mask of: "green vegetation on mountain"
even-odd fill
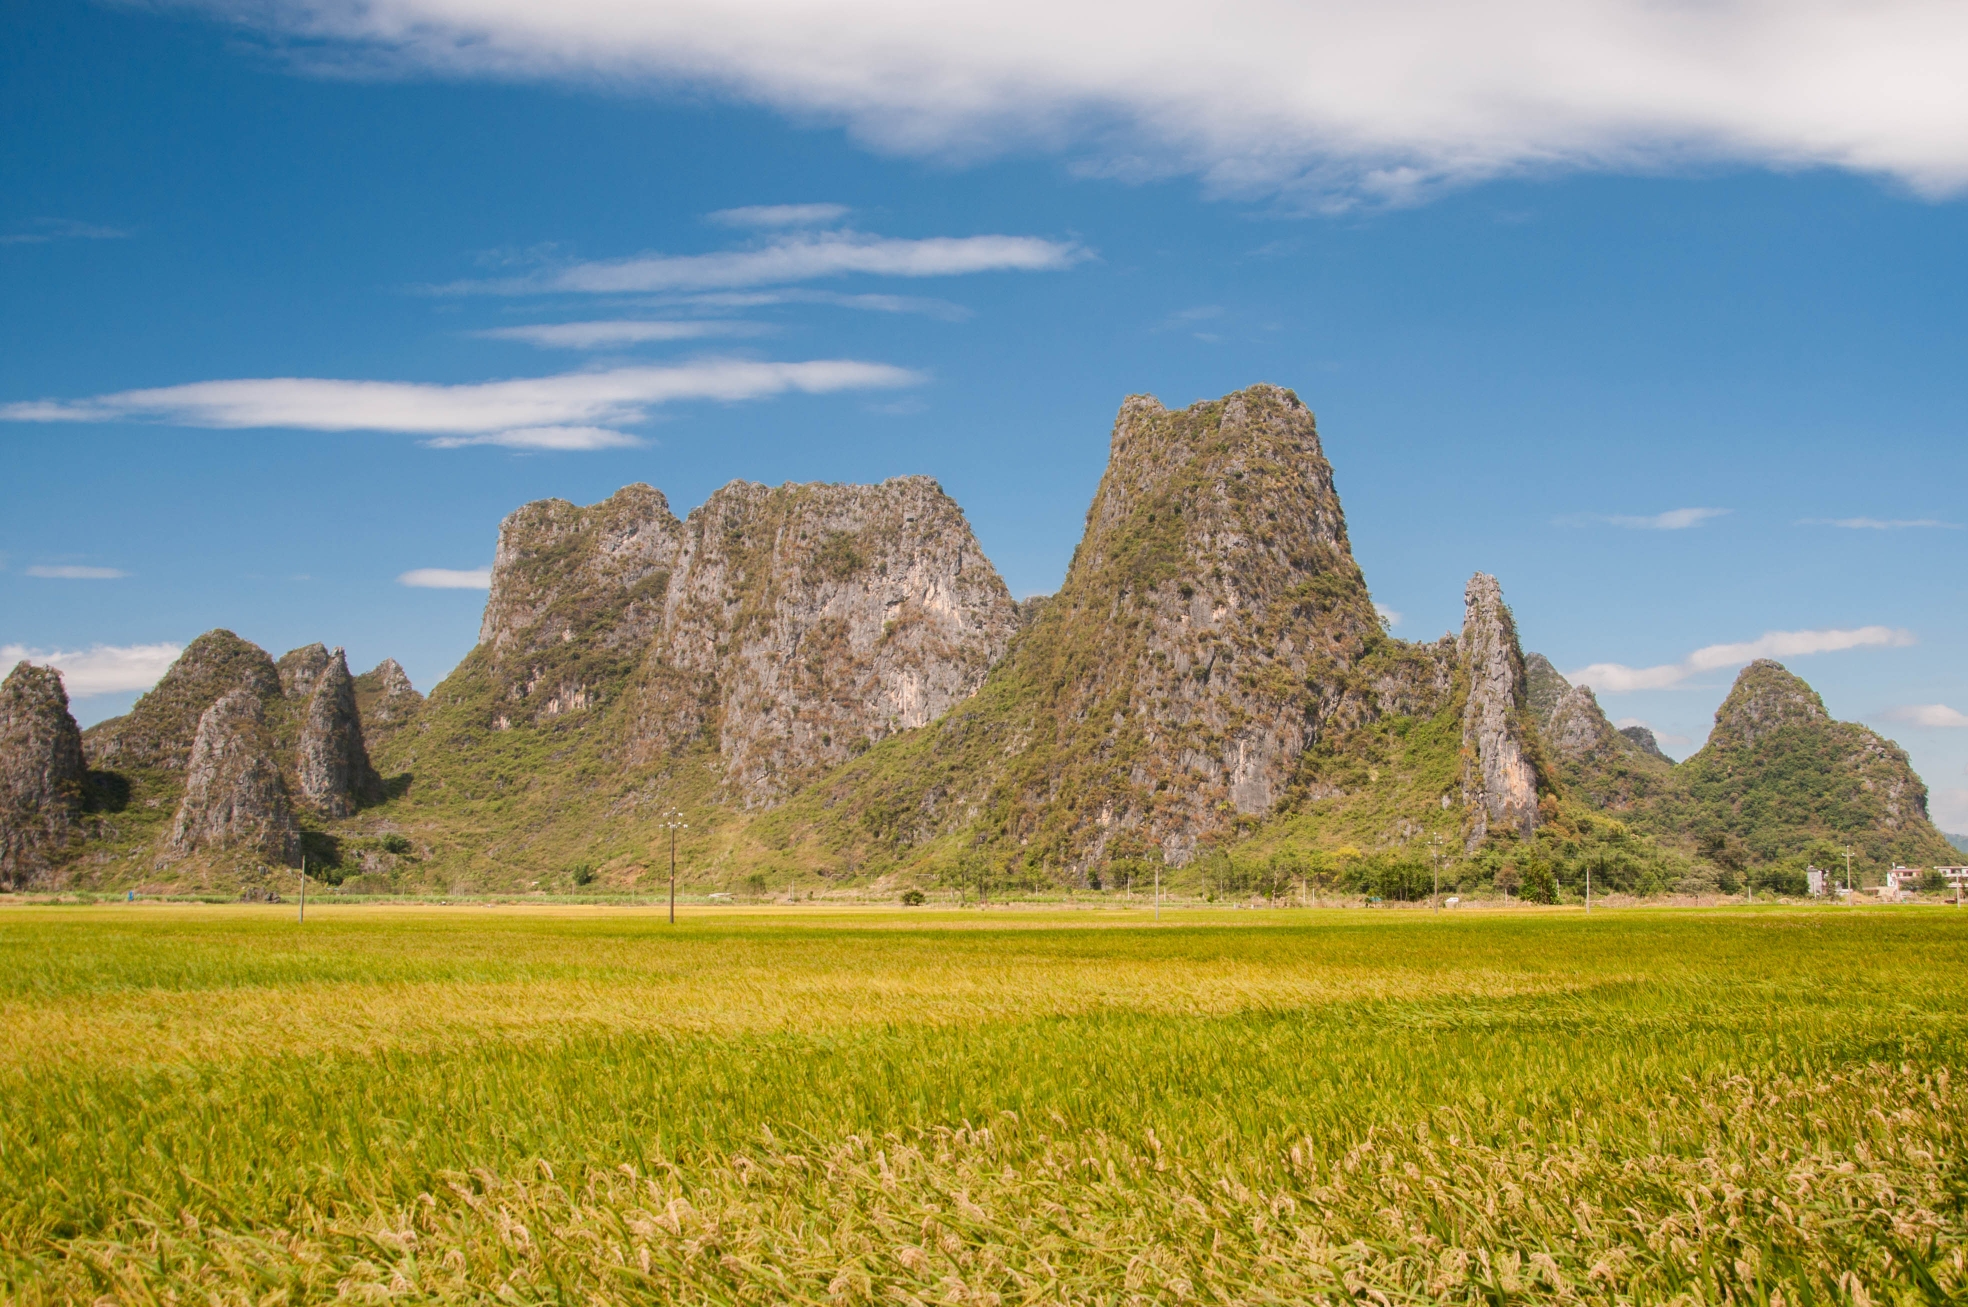
[[[1084,535],[1058,594],[1014,604],[949,496],[922,476],[862,486],[730,484],[680,522],[659,490],[637,484],[585,509],[556,499],[522,506],[502,524],[480,644],[423,700],[393,661],[351,679],[338,653],[313,644],[274,659],[226,630],[202,635],[131,713],[86,732],[82,801],[53,842],[7,829],[8,848],[35,848],[35,886],[269,891],[289,873],[268,848],[296,847],[316,874],[358,891],[645,892],[667,878],[668,813],[681,810],[680,863],[692,889],[809,895],[844,888],[1123,893],[1157,875],[1183,893],[1218,898],[1332,893],[1409,900],[1433,888],[1561,901],[1595,886],[1635,894],[1802,890],[1805,866],[1852,848],[1861,879],[1897,861],[1929,865],[1960,856],[1927,818],[1925,789],[1898,748],[1860,726],[1832,721],[1811,689],[1771,662],[1744,670],[1705,748],[1677,767],[1642,728],[1614,729],[1592,694],[1522,647],[1496,577],[1470,579],[1463,632],[1428,645],[1391,638],[1376,617],[1312,415],[1289,390],[1258,386],[1175,412],[1139,395],[1123,404]],[[214,770],[188,798],[186,770],[207,709],[237,688],[261,704],[263,721],[213,742]],[[7,774],[31,778],[53,765],[25,743]],[[228,834],[292,821],[299,845]]]

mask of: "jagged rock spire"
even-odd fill
[[[202,714],[186,771],[186,789],[173,823],[170,844],[179,853],[226,850],[246,851],[271,862],[291,865],[299,858],[299,834],[267,729],[261,696],[243,687],[224,694]]]
[[[71,837],[82,808],[82,785],[85,769],[79,729],[70,713],[60,672],[51,667],[38,667],[23,661],[0,684],[0,888],[20,888],[31,884],[48,870],[51,858]]]
[[[377,796],[378,783],[366,749],[354,685],[341,647],[331,653],[313,682],[300,737],[296,769],[302,800],[324,816],[337,818],[352,815],[360,804]]]
[[[146,769],[183,770],[188,763],[202,714],[227,691],[243,687],[264,700],[278,699],[282,693],[280,675],[268,653],[226,629],[215,629],[194,639],[150,692],[141,697],[128,715],[96,724],[84,736],[85,752],[94,767],[117,770]]]
[[[1463,719],[1464,770],[1463,801],[1469,815],[1467,846],[1473,850],[1493,829],[1510,829],[1527,838],[1535,832],[1540,779],[1525,722],[1527,707],[1524,659],[1513,620],[1494,575],[1474,573],[1465,590],[1465,623],[1458,650],[1469,681],[1469,695]]]
[[[330,660],[330,653],[322,643],[317,642],[290,651],[281,657],[276,664],[284,696],[289,699],[306,701],[312,694],[317,680],[326,669]]]
[[[423,704],[423,696],[417,692],[404,669],[393,659],[386,659],[376,667],[354,678],[354,682],[366,745],[378,743],[409,721]]]

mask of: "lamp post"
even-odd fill
[[[661,823],[669,831],[669,924],[675,924],[676,886],[676,831],[688,828],[680,811],[672,809],[664,812],[661,816]]]

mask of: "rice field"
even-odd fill
[[[221,907],[141,905],[0,908],[0,1297],[13,1303],[594,1302],[722,1303],[1937,1302],[1968,1297],[1968,1165],[1964,1165],[1967,913],[1945,908],[1797,908],[1449,913],[1362,911],[1179,912],[763,909],[686,914],[624,909],[346,906]]]

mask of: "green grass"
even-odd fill
[[[1968,916],[1940,908],[1671,911],[1171,913],[1158,927],[1142,912],[764,910],[689,914],[674,928],[650,910],[313,907],[303,928],[288,909],[137,906],[0,910],[0,1297],[11,1301],[296,1302],[329,1299],[714,1302],[1547,1301],[1928,1302],[1968,1291],[1961,985]]]

